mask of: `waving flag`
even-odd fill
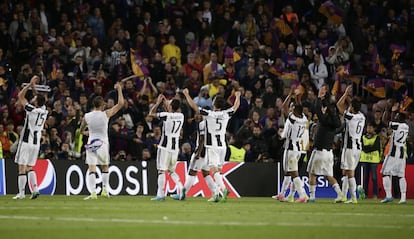
[[[336,6],[330,1],[326,1],[319,7],[319,11],[320,13],[328,18],[328,20],[337,25],[341,24],[343,21],[343,12],[340,8]]]
[[[293,33],[292,29],[291,28],[283,19],[275,18],[274,19],[272,22],[272,29],[279,29],[280,33],[284,36],[287,36]]]
[[[397,90],[406,84],[404,83],[406,82],[392,80],[390,79],[383,79],[384,84],[395,90]]]
[[[385,84],[381,78],[377,78],[375,79],[369,80],[366,85],[362,87],[362,88],[370,93],[375,96],[379,98],[385,98],[386,96],[385,88]]]
[[[149,74],[149,70],[144,66],[142,64],[142,62],[140,58],[136,53],[134,49],[130,48],[130,57],[132,70],[135,76],[140,77],[144,76]],[[142,65],[143,67],[141,67]]]
[[[404,46],[399,45],[395,44],[391,44],[390,47],[391,50],[393,54],[391,59],[394,61],[398,60],[398,57],[399,59],[401,53],[402,53],[406,50]]]

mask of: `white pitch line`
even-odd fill
[[[163,224],[186,225],[211,226],[270,226],[293,227],[319,227],[348,228],[361,228],[368,229],[366,228],[385,229],[407,229],[414,230],[414,225],[409,226],[401,225],[392,225],[362,224],[352,224],[330,223],[316,223],[308,222],[304,223],[298,222],[291,223],[287,222],[240,222],[234,221],[230,222],[196,221],[175,220],[163,219],[165,220],[150,219],[134,219],[112,218],[85,218],[63,217],[49,217],[27,216],[22,215],[20,216],[4,215],[0,215],[0,220],[21,220],[44,221],[59,221],[90,222],[119,223],[142,224]]]
[[[314,215],[323,216],[330,215],[334,214],[338,216],[351,216],[372,217],[387,217],[391,214],[379,213],[373,213],[343,212],[330,211],[324,212],[314,212],[292,211],[281,211],[277,214],[294,215],[309,215],[316,216]],[[56,207],[52,207],[22,206],[16,207],[4,206],[0,206],[0,210],[19,210],[23,211],[34,210],[56,210]],[[392,216],[401,217],[406,217],[410,218],[414,217],[414,214],[403,213],[399,214],[392,214]],[[87,210],[102,210],[102,207],[88,207]],[[59,210],[73,210],[73,207],[59,207]],[[204,212],[209,210],[197,210],[200,212]],[[129,210],[129,208],[117,208],[122,209]]]

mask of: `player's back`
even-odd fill
[[[397,147],[404,147],[408,136],[409,128],[408,124],[404,123],[396,122],[390,122],[390,126],[392,129],[392,144]]]
[[[109,120],[106,114],[106,112],[102,111],[92,111],[85,114],[85,120],[88,125],[89,133],[89,141],[90,141],[94,139],[99,139],[105,142],[108,142],[108,122]]]
[[[45,106],[44,106],[37,108],[30,104],[25,104],[26,115],[24,127],[21,134],[21,140],[24,142],[36,145],[40,144],[41,132],[44,126],[44,124],[47,118],[48,112]]]
[[[157,114],[158,118],[162,120],[163,125],[162,130],[162,134],[161,139],[159,145],[159,147],[164,148],[168,150],[179,150],[179,146],[178,148],[180,134],[184,123],[184,116],[182,113],[178,112],[161,112]]]
[[[299,151],[301,150],[300,141],[301,141],[305,131],[307,123],[308,123],[307,117],[303,114],[299,117],[295,116],[292,112],[288,117],[287,122],[288,128],[286,134],[285,148],[288,149],[292,150]]]
[[[361,142],[366,119],[364,115],[360,112],[354,114],[347,111],[346,111],[344,116],[346,121],[345,130],[344,148],[361,149],[362,149]]]
[[[230,108],[222,111],[214,111],[201,109],[200,112],[205,117],[206,125],[206,136],[205,147],[226,147],[226,141],[225,136],[228,123],[231,117],[234,113],[234,108]]]

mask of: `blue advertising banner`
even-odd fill
[[[5,161],[4,159],[0,159],[0,195],[5,195],[6,193],[6,184],[5,175],[6,177],[5,170],[5,166],[4,161]]]

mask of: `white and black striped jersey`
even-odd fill
[[[24,107],[26,112],[26,115],[24,127],[21,133],[21,137],[20,138],[21,142],[23,142],[34,145],[39,145],[40,147],[41,133],[42,129],[43,131],[44,124],[47,118],[48,112],[48,111],[45,106],[44,106],[37,108],[31,104],[30,103],[26,103]]]
[[[92,140],[99,139],[107,143],[109,142],[108,133],[108,122],[109,120],[106,114],[106,112],[102,111],[92,111],[85,114],[84,118],[88,126],[89,135],[88,140],[89,144]]]
[[[304,150],[300,143],[301,143],[302,139],[304,135],[308,120],[307,118],[303,113],[301,118],[297,117],[292,113],[290,113],[285,123],[284,129],[282,134],[282,138],[286,138],[284,148],[287,149],[295,151],[300,151]]]
[[[359,112],[355,114],[348,112],[350,111],[344,111],[345,127],[344,143],[343,148],[346,149],[353,149],[362,150],[362,146],[361,141],[365,124],[366,117],[360,112]]]
[[[204,146],[205,145],[200,145],[200,137],[205,137],[205,120],[201,120],[203,121],[198,122],[197,127],[196,146],[194,152],[196,152],[200,149],[199,148]],[[204,150],[203,148],[201,155],[203,158],[204,154]]]
[[[409,128],[408,124],[404,123],[396,122],[390,122],[389,126],[392,129],[391,142],[389,153],[390,156],[395,157],[404,158],[406,141],[408,136]]]
[[[157,117],[163,121],[162,134],[158,147],[171,151],[178,151],[179,149],[179,143],[180,133],[184,123],[184,116],[182,113],[176,112],[173,113],[169,112],[159,112],[158,114],[157,112]]]
[[[220,111],[215,111],[207,110],[200,108],[200,112],[205,118],[206,123],[205,142],[205,147],[223,148],[227,147],[226,139],[225,136],[228,123],[229,120],[234,113],[234,109],[232,107],[228,109]]]

